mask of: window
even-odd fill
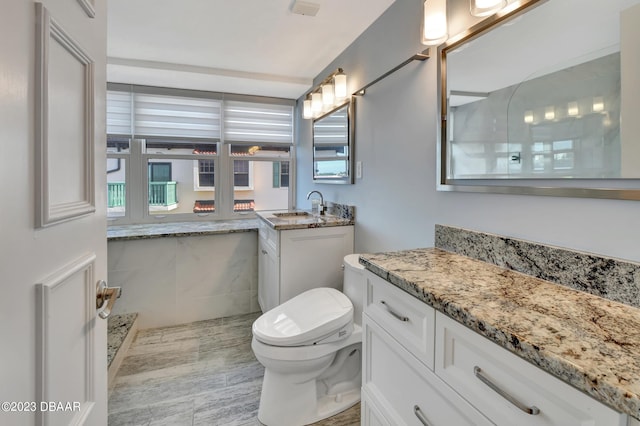
[[[273,162],[273,188],[289,188],[289,163],[282,161],[280,162]]]
[[[109,218],[124,223],[196,219],[204,217],[226,219],[264,209],[287,209],[293,202],[289,190],[289,165],[292,159],[294,101],[196,91],[114,84],[108,84],[107,107],[109,211]],[[274,191],[272,168],[276,165],[280,168],[278,188],[286,188]]]
[[[198,180],[197,187],[200,188],[206,187],[215,188],[215,168],[213,160],[198,160]]]

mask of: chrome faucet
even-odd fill
[[[320,197],[319,213],[320,215],[324,215],[325,211],[325,209],[323,197],[322,193],[316,190],[315,190],[308,193],[306,199],[309,200],[311,195],[314,193],[317,193]]]

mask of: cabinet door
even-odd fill
[[[266,312],[279,304],[279,260],[274,249],[266,240],[259,238],[258,269],[258,301],[261,308],[262,312]]]
[[[435,373],[497,425],[509,426],[513,425],[612,426],[622,426],[626,424],[626,416],[617,412],[538,368],[441,313],[436,312],[436,354]]]
[[[375,401],[374,407],[393,425],[438,426],[492,425],[486,418],[452,390],[429,369],[403,347],[365,313],[363,324],[363,346],[364,350],[363,371],[363,388],[370,396],[370,401]]]
[[[368,394],[366,388],[362,388],[361,395],[361,422],[362,426],[392,426],[385,418],[380,411],[374,398]]]
[[[281,286],[280,293],[280,304],[307,290],[320,287],[329,287],[342,290],[343,273],[342,266],[344,256],[353,252],[353,226],[338,226],[334,227],[285,230],[280,231]]]

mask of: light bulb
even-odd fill
[[[347,97],[347,76],[343,73],[339,73],[334,76],[334,93],[335,97],[339,100],[343,99]]]
[[[334,100],[334,95],[333,84],[329,83],[322,85],[322,100],[324,105],[328,106],[332,106],[334,104],[335,98]]]
[[[506,6],[507,2],[506,0],[470,0],[470,12],[473,16],[480,17],[488,16],[493,14],[497,12]]]
[[[306,99],[303,103],[303,117],[304,119],[308,119],[312,118],[312,110],[311,101],[310,99]]]
[[[322,100],[322,95],[320,92],[316,92],[312,94],[311,105],[311,107],[313,114],[321,113],[323,105]]]
[[[438,45],[446,41],[448,37],[446,5],[446,0],[426,0],[423,5],[423,19],[421,41],[423,45]]]

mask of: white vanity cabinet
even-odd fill
[[[301,293],[312,288],[327,287],[342,289],[343,272],[342,268],[344,256],[353,253],[354,239],[354,225],[278,230],[259,220],[258,269],[258,301],[263,313]]]
[[[538,425],[627,426],[628,417],[599,402],[434,309],[372,273],[366,270],[368,284],[363,325],[363,398],[362,425],[425,425]],[[421,329],[417,343],[413,340],[417,329]],[[629,426],[637,424],[629,419]]]
[[[485,417],[435,375],[433,369],[435,310],[367,271],[367,288],[363,321],[363,389],[362,424],[367,425],[420,425],[437,426],[492,425]]]

